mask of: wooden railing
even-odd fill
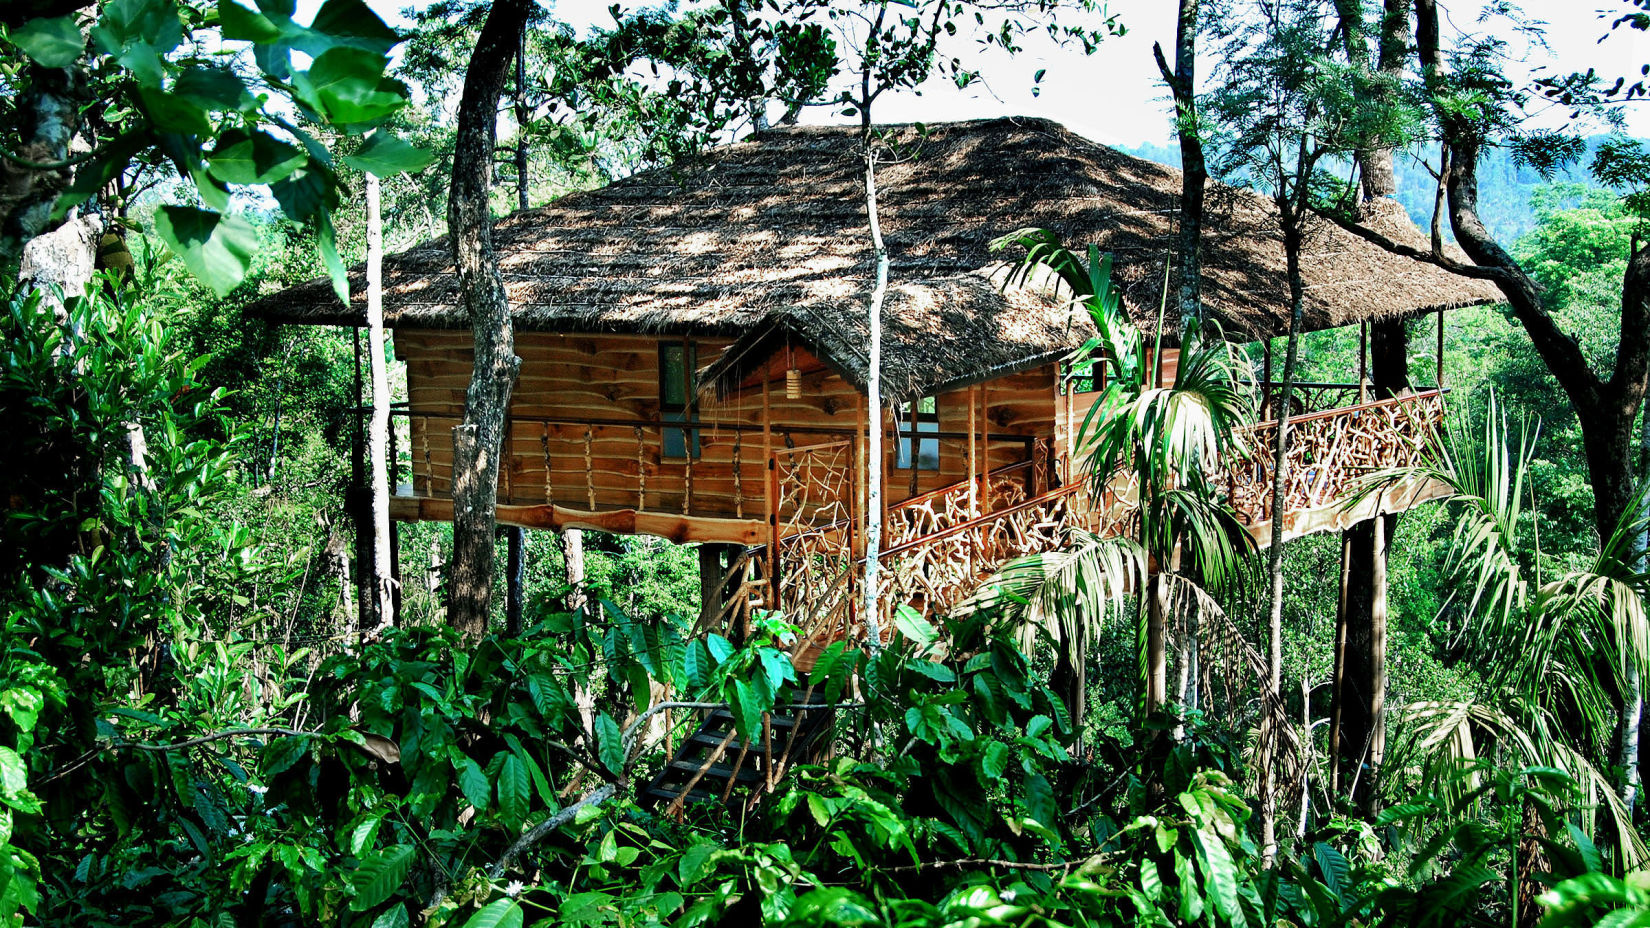
[[[1383,469],[1418,465],[1442,418],[1444,390],[1437,389],[1377,401],[1290,418],[1284,466],[1284,510],[1294,512],[1321,508],[1348,495],[1362,479]],[[1242,432],[1239,438],[1248,450],[1248,457],[1227,464],[1227,489],[1232,507],[1246,524],[1259,524],[1271,518],[1272,466],[1278,423],[1274,420],[1256,424]]]

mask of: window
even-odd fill
[[[692,386],[692,380],[696,365],[696,352],[692,342],[664,343],[659,346],[660,397],[661,419],[666,422],[696,423],[697,412]],[[665,427],[662,434],[662,457],[669,459],[686,459],[691,449],[691,458],[698,459],[700,451],[698,429]]]
[[[924,397],[914,403],[908,402],[901,403],[898,408],[896,425],[899,436],[896,452],[895,466],[899,469],[913,469],[913,445],[915,445],[915,470],[939,470],[939,420],[937,412],[937,400],[933,397]]]

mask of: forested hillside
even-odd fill
[[[1077,70],[1135,25],[1136,3],[726,0],[630,11],[582,35],[536,0],[442,0],[400,13],[374,0],[13,0],[0,11],[0,666],[0,924],[518,928],[525,925],[1240,926],[1650,925],[1650,851],[1641,777],[1650,598],[1650,151],[1634,138],[1643,77],[1553,60],[1534,84],[1514,49],[1530,22],[1497,4],[1476,20],[1444,0],[1181,0],[1152,70],[1176,99],[1175,144],[1111,152],[1039,119],[884,127],[878,102],[934,87],[1044,78],[1021,47],[1051,39]],[[1599,35],[1616,42],[1650,29],[1643,2],[1611,0]],[[1442,250],[1429,240],[1438,183],[1405,152],[1446,152]],[[1536,130],[1552,105],[1576,114],[1563,131]]]

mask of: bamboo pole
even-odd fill
[[[772,444],[771,411],[771,371],[764,371],[762,387],[762,436],[766,475],[764,482],[765,518],[768,526],[767,569],[769,584],[769,605],[771,609],[780,609],[780,592],[777,553],[778,544],[777,491],[776,485],[777,473]]]
[[[1360,405],[1367,401],[1366,383],[1368,379],[1368,354],[1369,344],[1368,333],[1369,327],[1367,321],[1361,321],[1359,330],[1360,344],[1358,382],[1358,401]]]
[[[977,429],[975,395],[978,387],[970,386],[967,391],[968,415],[967,419],[969,436],[967,445],[966,460],[969,474],[968,511],[970,518],[980,516],[978,485]]]
[[[1441,391],[1444,386],[1444,360],[1445,328],[1444,309],[1440,308],[1437,313],[1437,338],[1435,362],[1436,366],[1436,387]]]

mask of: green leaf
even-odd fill
[[[277,43],[283,36],[282,30],[268,17],[260,13],[249,10],[230,0],[219,0],[217,10],[223,37],[227,40],[252,42],[256,45],[267,46]]]
[[[760,733],[763,713],[772,705],[771,699],[764,699],[761,691],[747,681],[739,680],[734,683],[735,698],[732,702],[731,707],[740,736],[748,741],[754,740]]]
[[[712,657],[718,665],[728,660],[734,652],[734,647],[726,638],[713,632],[705,640]]]
[[[1244,919],[1238,897],[1238,878],[1235,865],[1226,846],[1211,829],[1198,829],[1191,833],[1200,851],[1200,865],[1212,889],[1212,900],[1216,911],[1226,920],[1236,925],[1244,924]]]
[[[377,917],[372,923],[371,928],[409,928],[410,918],[405,903],[386,910]]]
[[[349,905],[351,911],[365,911],[386,902],[402,886],[410,872],[417,855],[416,847],[410,845],[396,845],[363,859],[349,877],[354,893]]]
[[[257,230],[244,218],[182,206],[167,205],[157,209],[154,220],[154,231],[184,263],[192,273],[221,296],[226,295],[242,282],[258,249]]]
[[[345,163],[358,170],[382,177],[388,177],[398,173],[410,173],[420,171],[431,163],[432,157],[427,151],[417,148],[384,129],[376,129],[367,137],[359,152],[344,158]]]
[[[162,59],[183,41],[183,30],[176,3],[171,0],[113,0],[104,6],[98,24],[91,29],[92,40],[99,50],[115,59],[132,73],[139,83],[155,90],[159,90],[165,74]]]
[[[21,756],[10,747],[0,746],[0,789],[9,794],[19,793],[27,789],[27,767]]]
[[[517,901],[510,899],[500,899],[490,903],[478,911],[465,922],[464,928],[521,928],[525,919]]]
[[[212,67],[194,67],[185,71],[177,77],[173,84],[172,93],[206,110],[222,112],[239,111],[250,111],[256,108],[256,103],[240,78],[229,69]]]
[[[212,175],[227,183],[242,184],[273,184],[288,177],[307,162],[307,155],[301,150],[258,130],[230,129],[222,135],[209,158],[208,166]]]
[[[327,0],[313,19],[309,33],[330,43],[350,46],[385,55],[400,41],[400,37],[362,0]]]
[[[62,17],[33,19],[10,32],[10,41],[41,66],[48,68],[64,68],[71,65],[80,58],[85,49],[85,41],[72,15]]]
[[[381,54],[356,48],[335,47],[316,58],[308,72],[293,74],[294,85],[303,101],[335,125],[346,126],[375,122],[397,111],[407,102],[404,84],[384,76],[387,59]]]
[[[489,807],[492,790],[485,774],[475,760],[466,756],[456,765],[460,790],[468,802],[479,811],[484,811]]]
[[[897,629],[917,646],[917,653],[923,653],[935,643],[939,636],[938,630],[911,607],[907,605],[901,605],[895,612],[895,624]]]
[[[140,86],[139,96],[154,128],[162,132],[205,139],[213,134],[212,123],[202,108],[182,97],[155,89]]]
[[[500,769],[498,786],[499,802],[499,813],[512,831],[519,830],[527,815],[532,787],[531,779],[527,766],[513,754],[509,754],[505,759]]]
[[[618,725],[610,715],[602,711],[597,717],[594,724],[600,761],[608,770],[617,775],[624,769],[625,751],[621,732]]]
[[[986,777],[993,780],[1000,779],[1006,771],[1011,757],[1011,752],[1007,745],[1000,742],[992,742],[987,748],[982,759],[982,769]]]

